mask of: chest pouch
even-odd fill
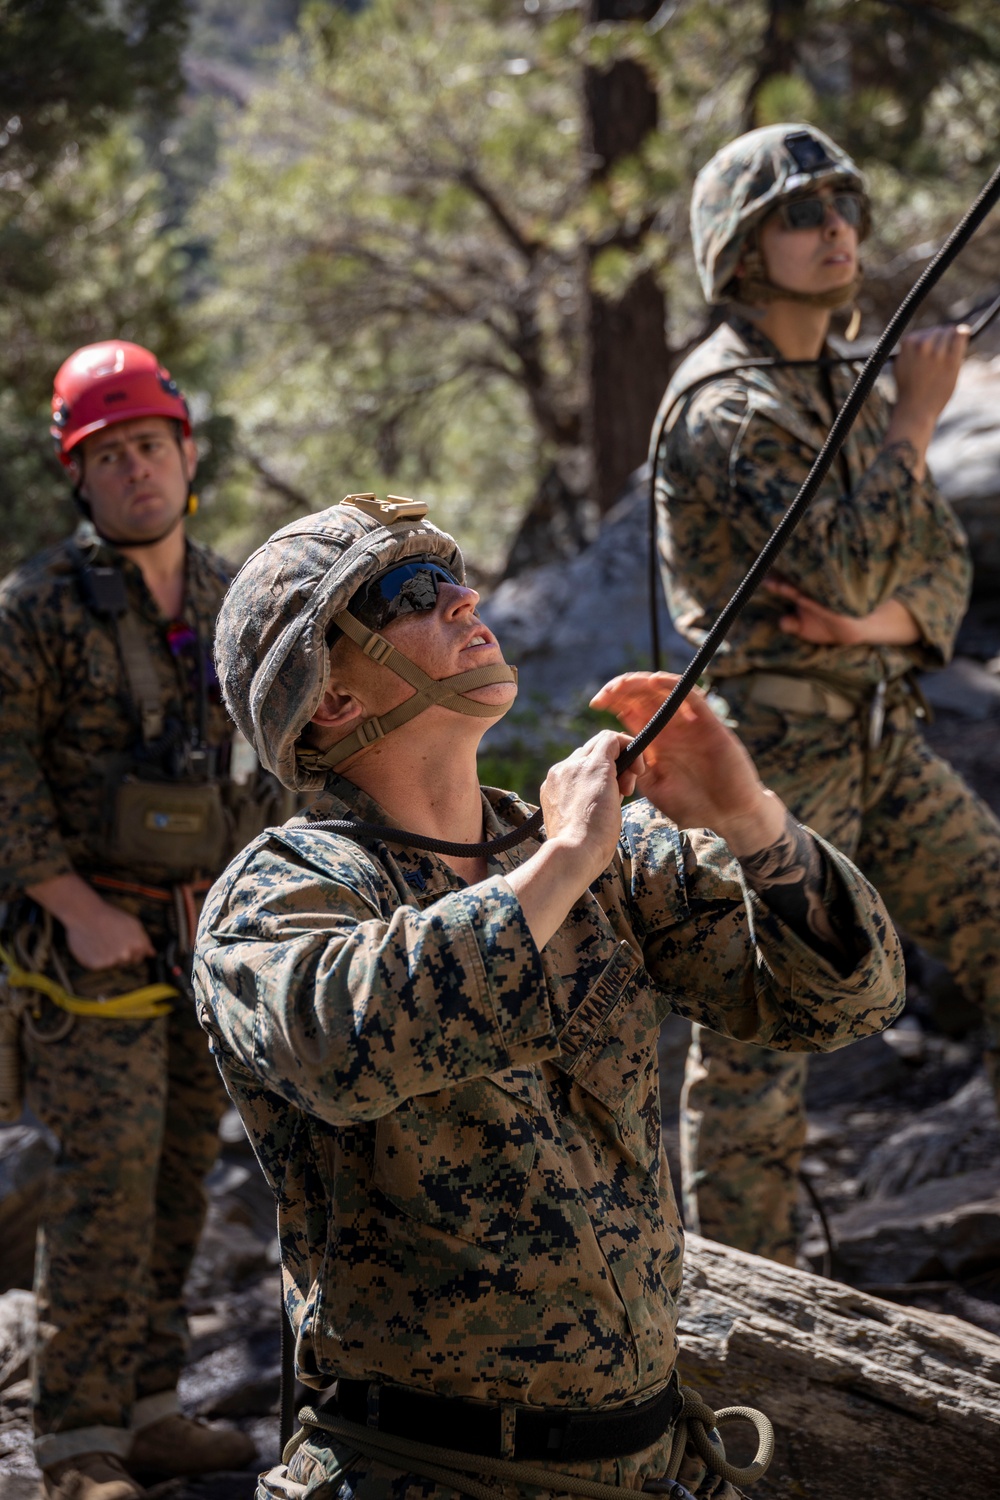
[[[173,877],[190,878],[198,871],[214,874],[226,861],[230,844],[230,821],[218,782],[192,783],[141,780],[128,776],[115,788],[108,851],[111,862],[126,867],[154,865]]]

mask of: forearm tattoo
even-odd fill
[[[772,911],[816,952],[845,976],[852,972],[863,953],[851,902],[838,875],[811,834],[788,814],[785,829],[777,842],[739,861],[749,882]]]

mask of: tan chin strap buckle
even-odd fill
[[[384,501],[380,501],[374,493],[368,492],[348,495],[341,501],[341,505],[354,507],[370,517],[387,525],[403,520],[421,520],[426,517],[428,510],[427,503],[409,498],[389,495]]]

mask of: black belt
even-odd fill
[[[649,1399],[614,1410],[515,1407],[513,1454],[503,1452],[501,1404],[466,1399],[434,1397],[402,1386],[339,1379],[336,1396],[319,1409],[394,1436],[475,1455],[529,1461],[558,1459],[566,1463],[611,1459],[641,1451],[656,1442],[675,1423],[684,1403],[674,1374],[666,1387]],[[377,1421],[369,1422],[370,1397],[377,1398]]]

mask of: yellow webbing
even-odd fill
[[[162,1002],[178,997],[179,992],[175,987],[162,983],[151,984],[104,1000],[89,1000],[73,995],[55,981],[43,974],[31,972],[20,967],[4,947],[0,944],[0,962],[6,970],[7,982],[11,988],[32,990],[45,995],[59,1008],[77,1015],[102,1017],[110,1019],[147,1019],[169,1014],[170,1006]]]

